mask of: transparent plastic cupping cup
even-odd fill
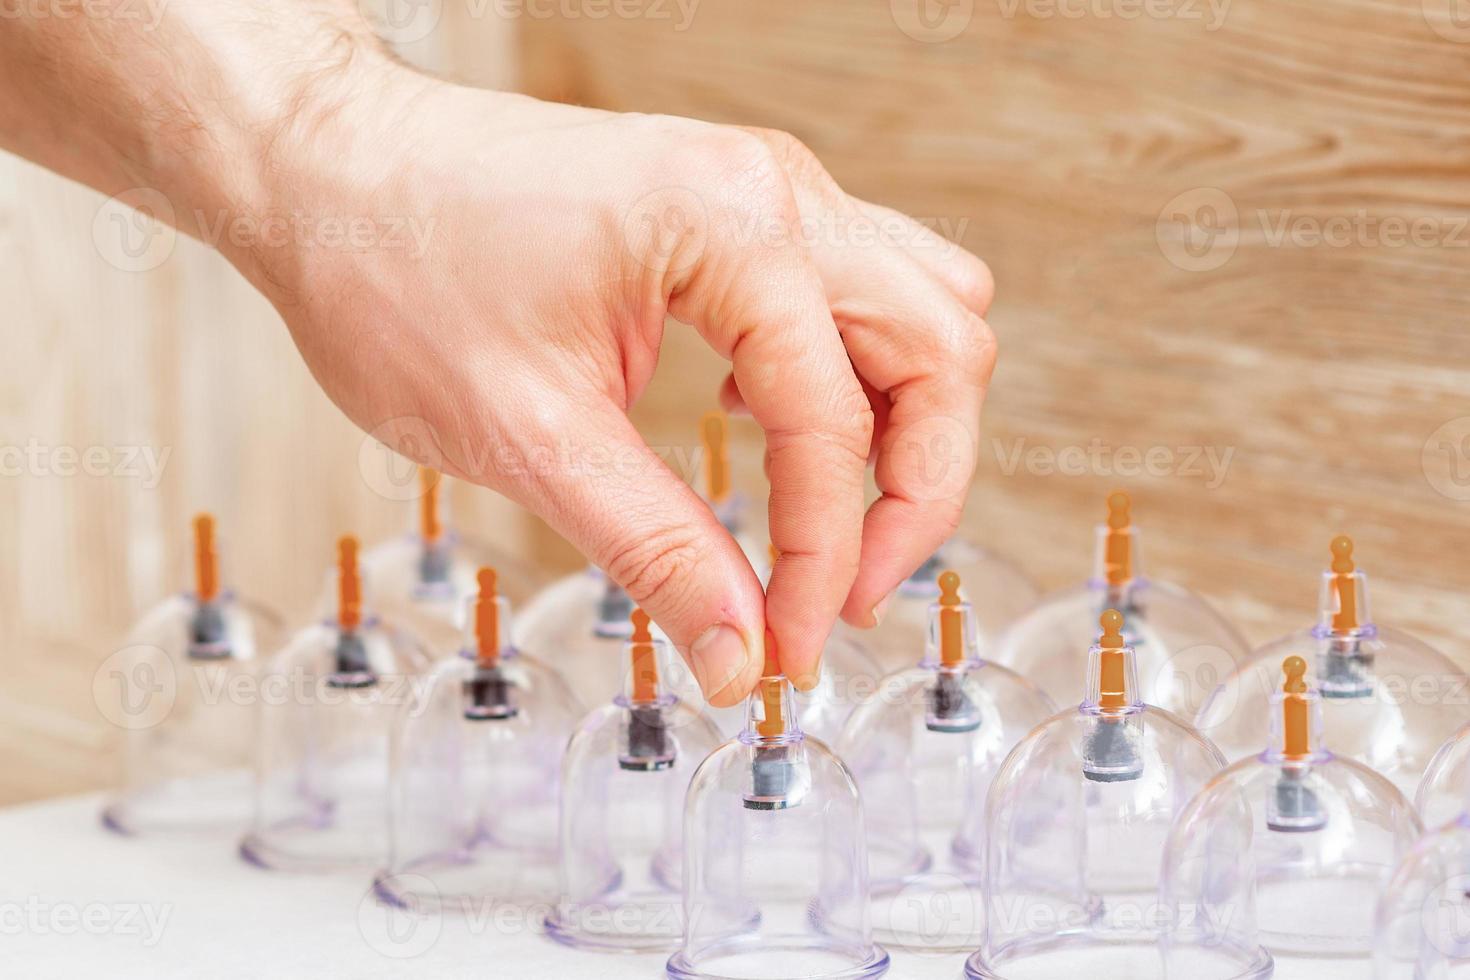
[[[871,938],[866,850],[857,787],[848,769],[822,742],[801,732],[787,682],[769,648],[766,670],[749,702],[748,721],[742,733],[713,752],[695,772],[686,800],[684,885],[685,929],[682,947],[668,962],[667,972],[673,978],[772,978],[798,976],[824,980],[877,977],[888,969],[888,956]]]
[[[387,902],[421,911],[436,910],[474,916],[497,903],[550,903],[556,892],[559,773],[562,752],[582,709],[556,670],[513,646],[509,602],[498,593],[496,572],[487,568],[479,571],[461,650],[438,662],[410,704],[400,709],[393,749],[389,801],[391,844],[387,864],[376,879],[376,892]]]
[[[991,781],[1012,746],[1057,710],[1051,701],[1025,679],[980,657],[977,621],[970,603],[961,600],[961,576],[950,570],[938,576],[939,593],[930,605],[927,628],[910,637],[912,666],[884,678],[873,696],[853,712],[837,748],[854,771],[863,799],[872,897],[872,921],[878,938],[891,947],[936,952],[972,949],[982,939],[983,904],[980,900],[985,842],[984,814]]]
[[[633,634],[625,646],[626,682],[610,702],[583,718],[568,746],[562,769],[560,896],[546,923],[549,936],[574,947],[605,952],[672,951],[683,936],[683,805],[691,774],[722,740],[718,729],[701,710],[678,697],[663,681],[670,658],[668,646],[651,635],[649,619],[640,609],[632,611]]]

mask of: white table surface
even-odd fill
[[[663,977],[664,956],[607,956],[567,950],[542,936],[535,912],[510,906],[471,924],[460,918],[411,918],[381,908],[369,893],[368,882],[357,876],[299,876],[261,870],[240,861],[230,839],[167,841],[123,838],[103,829],[97,820],[100,796],[85,795],[0,810],[0,976],[25,978],[130,977],[242,978],[247,977],[464,977],[571,980],[614,980]],[[895,952],[889,976],[901,980],[962,977],[962,957]],[[1278,964],[1279,980],[1322,980],[1366,976],[1346,963],[1320,965]],[[1098,980],[1082,960],[1057,980]]]

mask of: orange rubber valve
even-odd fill
[[[1348,633],[1359,629],[1356,594],[1355,564],[1353,558],[1354,545],[1350,537],[1339,534],[1331,543],[1333,580],[1338,602],[1337,609],[1333,616],[1332,627],[1335,632]]]
[[[755,698],[759,698],[760,714],[754,725],[757,734],[766,739],[780,739],[774,744],[757,742],[753,747],[749,791],[743,794],[743,804],[746,809],[766,811],[787,809],[801,804],[810,788],[810,774],[803,745],[790,714],[790,706],[787,701],[787,681],[780,668],[774,636],[766,631],[766,660]]]
[[[443,526],[440,502],[440,491],[442,484],[442,474],[427,467],[420,467],[418,471],[421,491],[420,502],[420,534],[424,541],[431,544],[436,542],[443,536]]]
[[[982,722],[982,713],[966,689],[966,619],[968,610],[960,595],[961,579],[954,570],[946,570],[936,579],[941,593],[935,611],[931,611],[930,635],[937,633],[940,661],[932,685],[925,692],[925,725],[928,730],[943,733],[960,733],[974,731]],[[937,616],[937,630],[934,620]]]
[[[1290,656],[1285,659],[1282,667],[1285,678],[1282,689],[1283,735],[1282,750],[1284,758],[1292,761],[1307,758],[1311,753],[1310,708],[1307,697],[1308,687],[1304,679],[1307,669],[1307,662],[1301,656]]]
[[[218,556],[217,556],[214,518],[209,513],[200,513],[193,519],[196,592],[198,600],[202,603],[212,602],[219,594]]]
[[[677,753],[677,744],[670,732],[671,722],[666,710],[673,706],[661,702],[657,658],[658,645],[652,635],[650,617],[640,608],[635,607],[630,614],[632,634],[627,646],[631,667],[631,682],[626,714],[626,726],[622,735],[618,761],[620,769],[637,772],[650,772],[666,770],[674,765]]]
[[[1105,710],[1120,710],[1126,708],[1130,703],[1127,679],[1127,645],[1122,633],[1124,621],[1122,614],[1113,608],[1102,612],[1099,622],[1103,632],[1098,641],[1099,653],[1099,684],[1098,705]]]
[[[501,647],[501,635],[497,583],[497,574],[493,568],[483,567],[477,572],[478,592],[475,605],[476,660],[481,667],[494,667],[499,659]]]
[[[362,587],[358,557],[359,545],[358,539],[350,534],[340,538],[338,544],[338,624],[344,632],[354,630],[361,624],[362,612]]]
[[[756,726],[758,734],[764,737],[776,737],[786,733],[787,727],[784,702],[784,691],[786,680],[780,668],[773,635],[768,631],[766,637],[765,665],[759,683],[759,694],[763,707],[763,717]]]
[[[706,457],[706,497],[711,504],[721,503],[729,497],[731,490],[730,470],[727,439],[728,422],[725,413],[713,410],[703,416],[701,422],[701,435]]]
[[[650,629],[650,617],[640,608],[635,608],[630,615],[633,631],[629,646],[632,676],[632,692],[631,701],[635,704],[649,704],[657,701],[659,676],[655,648]]]
[[[950,569],[939,575],[938,584],[941,592],[939,600],[939,619],[940,659],[942,664],[953,667],[965,661],[964,616],[959,589],[961,584],[960,576]]]
[[[1110,586],[1121,586],[1127,584],[1133,577],[1131,502],[1129,494],[1117,490],[1107,498],[1108,514],[1104,560],[1107,581]]]

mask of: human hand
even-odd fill
[[[660,116],[614,114],[456,86],[417,74],[385,54],[352,4],[334,0],[220,0],[161,8],[156,22],[21,16],[0,37],[0,144],[112,195],[139,188],[170,203],[166,219],[213,244],[276,304],[317,380],[350,418],[413,458],[502,491],[544,517],[628,589],[682,649],[712,703],[728,705],[749,691],[763,667],[765,636],[774,635],[781,665],[799,687],[816,682],[819,652],[838,612],[859,626],[955,526],[974,463],[979,410],[996,352],[983,316],[992,294],[988,270],[976,259],[904,218],[847,196],[791,136]],[[692,326],[734,368],[721,396],[728,407],[750,412],[767,433],[771,536],[780,553],[766,595],[738,547],[699,498],[646,448],[625,415],[653,374],[668,317]],[[864,465],[872,456],[882,497],[863,515]]]
[[[424,232],[421,248],[253,248],[231,256],[276,303],[319,383],[355,422],[419,461],[494,488],[544,517],[627,589],[683,651],[711,703],[730,705],[748,692],[762,671],[764,631],[774,635],[782,667],[800,688],[815,682],[821,648],[839,611],[855,625],[871,625],[875,607],[954,530],[973,468],[980,405],[995,359],[994,339],[982,318],[992,295],[983,263],[910,221],[845,195],[803,146],[787,135],[669,117],[607,113],[441,83],[379,59],[361,59],[350,73],[322,80],[275,143],[264,183],[267,212],[372,217],[379,228],[401,218]],[[721,397],[729,408],[751,413],[767,434],[771,540],[780,553],[766,594],[736,543],[692,490],[648,450],[625,414],[653,375],[668,316],[691,326],[733,366]],[[863,516],[864,467],[872,454],[882,495]],[[951,467],[935,479],[928,464]]]

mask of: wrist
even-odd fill
[[[319,289],[323,276],[338,270],[343,253],[420,258],[431,233],[463,182],[494,180],[494,167],[502,162],[488,143],[508,130],[533,125],[540,102],[521,95],[463,87],[421,73],[387,57],[369,57],[336,72],[320,74],[294,92],[287,112],[262,129],[258,147],[249,155],[257,162],[249,193],[239,208],[246,216],[243,236],[225,234],[212,241],[274,304],[290,307]]]
[[[262,228],[277,225],[308,200],[310,187],[326,180],[329,169],[370,168],[382,154],[354,152],[392,106],[434,82],[393,59],[358,17],[344,17],[335,3],[320,3],[304,2],[284,24],[250,25],[250,31],[189,4],[167,23],[172,54],[166,77],[147,80],[131,91],[143,125],[130,127],[138,138],[130,143],[126,128],[119,131],[115,159],[132,162],[119,186],[147,186],[162,192],[173,206],[178,227],[220,251],[258,284],[255,249]]]

